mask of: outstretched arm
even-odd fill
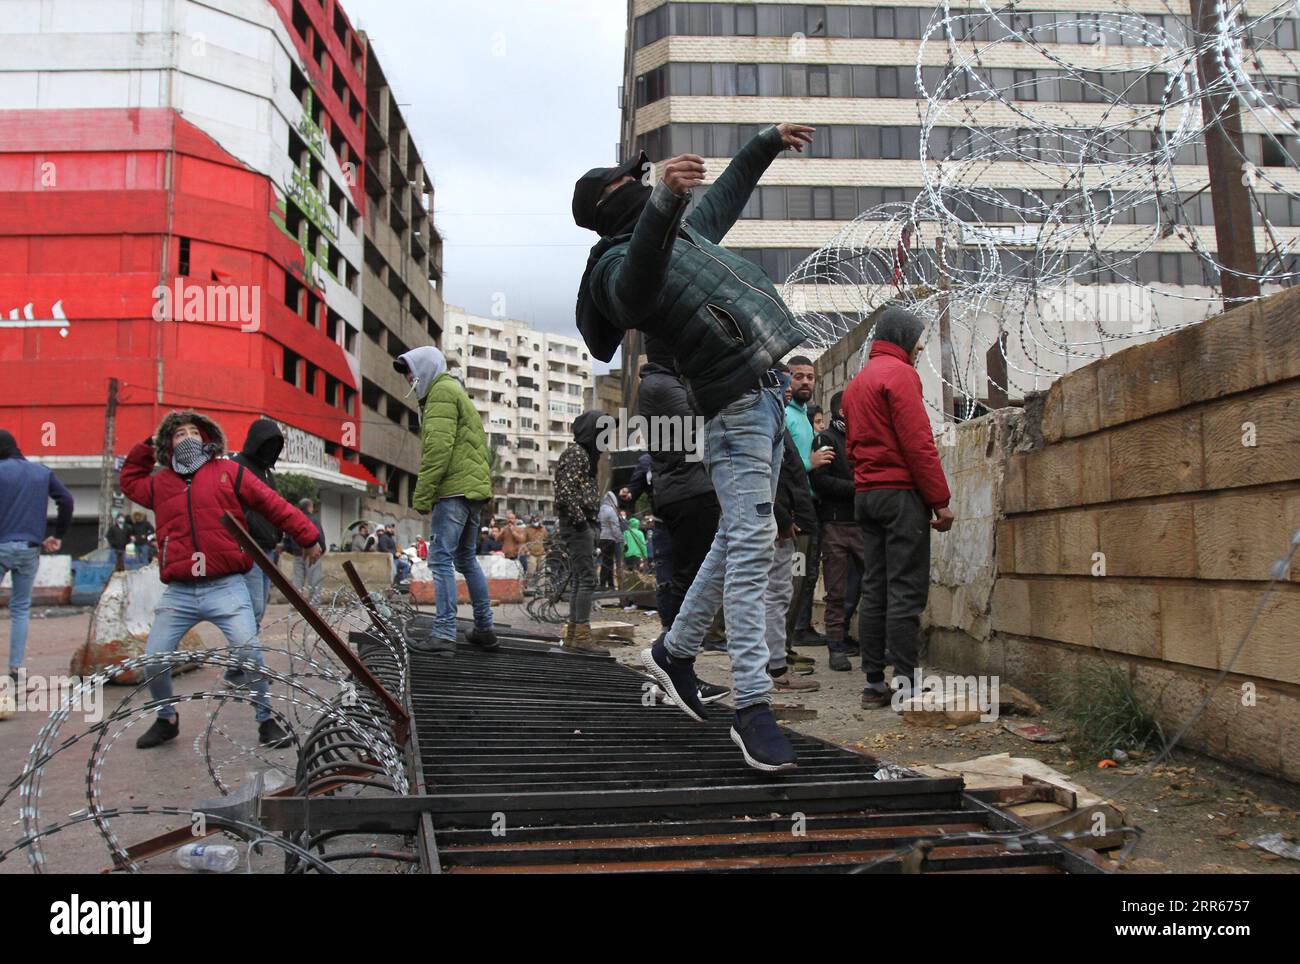
[[[710,241],[719,243],[740,216],[760,178],[776,157],[787,147],[802,152],[804,143],[811,143],[812,127],[794,124],[781,124],[767,127],[754,136],[735,156],[687,218],[688,225]]]

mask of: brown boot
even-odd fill
[[[567,648],[571,646],[575,624],[569,623],[564,626],[561,636],[561,646]]]
[[[608,655],[608,650],[597,645],[592,641],[590,623],[571,624],[573,632],[569,640],[564,645],[569,648],[579,651],[603,655]]]

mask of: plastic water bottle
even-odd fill
[[[220,844],[189,843],[177,850],[177,860],[181,867],[188,869],[225,873],[234,870],[240,862],[240,851],[235,846]]]

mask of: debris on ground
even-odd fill
[[[964,761],[918,765],[915,769],[929,776],[961,775],[969,792],[1011,813],[1029,825],[1040,828],[1050,826],[1053,834],[1072,832],[1080,835],[1075,841],[1095,851],[1121,846],[1126,840],[1124,810],[1111,801],[1103,799],[1042,761],[1001,753]]]
[[[1249,843],[1277,857],[1300,861],[1300,846],[1293,842],[1289,841],[1278,831],[1255,838]]]
[[[1059,743],[1064,741],[1065,737],[1063,733],[1034,722],[1018,722],[1007,720],[1002,722],[1002,729],[1014,735],[1034,743]]]

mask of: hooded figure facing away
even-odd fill
[[[268,486],[274,487],[271,472],[284,445],[284,439],[278,424],[271,419],[259,418],[250,425],[242,450],[231,458],[239,466],[235,475],[235,487],[237,495],[241,491],[244,473],[252,474]],[[273,553],[282,536],[280,529],[255,510],[245,506],[244,515],[244,526],[262,550],[269,554]],[[269,577],[255,564],[245,575],[257,623],[259,627],[264,614],[269,588]],[[226,671],[229,678],[232,671]]]
[[[863,707],[890,704],[894,695],[884,679],[885,664],[893,662],[894,688],[907,698],[917,665],[920,618],[929,594],[930,528],[943,532],[951,527],[950,495],[924,402],[921,380],[914,367],[922,349],[923,321],[911,312],[893,306],[885,308],[877,319],[867,365],[852,379],[842,398],[847,453],[854,466],[855,516],[863,531],[864,572],[859,607],[860,645],[867,684],[862,697]]]
[[[557,462],[554,486],[560,536],[566,547],[572,577],[569,619],[563,634],[563,646],[586,651],[607,652],[591,643],[590,624],[591,597],[595,586],[595,533],[592,527],[597,521],[598,492],[595,481],[599,465],[597,438],[602,412],[589,411],[577,416],[572,425],[574,442],[563,450]]]
[[[421,465],[411,505],[418,511],[432,511],[430,544],[428,558],[436,593],[436,612],[432,637],[417,639],[410,644],[419,651],[447,657],[455,655],[457,604],[456,570],[464,576],[473,606],[474,628],[468,635],[469,642],[484,651],[497,648],[487,581],[475,555],[480,511],[493,494],[487,444],[481,417],[460,383],[448,373],[444,355],[437,347],[423,346],[404,353],[392,362],[396,371],[404,375],[422,403],[422,446]]]
[[[0,580],[8,573],[13,575],[10,611],[9,673],[16,685],[23,663],[29,624],[31,599],[42,547],[49,553],[57,552],[73,518],[74,500],[70,492],[48,468],[25,459],[11,433],[0,428]],[[47,506],[51,499],[56,502],[58,513],[53,535],[47,536]]]

